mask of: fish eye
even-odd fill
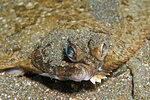
[[[101,55],[101,59],[103,59],[107,54],[107,50],[108,52],[107,47],[107,45],[104,41],[101,46],[100,51],[99,51]]]
[[[103,43],[101,49],[101,50],[102,55],[107,48],[106,43]]]
[[[77,55],[75,46],[68,40],[66,47],[66,52],[67,56],[69,59],[70,60],[74,62],[75,60],[76,62],[76,59]]]
[[[92,56],[93,56],[97,59],[101,61],[102,61],[107,54],[108,50],[108,47],[107,42],[104,38],[104,41],[101,42],[101,40],[99,44],[99,41],[97,44],[97,41],[91,40],[90,40],[88,45],[89,45],[90,52]],[[96,42],[96,46],[94,48],[93,44],[94,46]]]

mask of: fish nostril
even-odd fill
[[[89,64],[89,65],[93,63],[89,61],[86,63]]]
[[[105,62],[101,62],[100,65],[101,66],[97,69],[100,71],[102,70],[102,67],[104,63]]]

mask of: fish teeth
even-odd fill
[[[96,77],[92,77],[90,80],[94,85],[96,82],[101,83],[101,79],[97,79]]]
[[[96,81],[99,83],[101,83],[101,79],[100,79]]]
[[[96,74],[98,75],[93,76],[90,80],[94,85],[96,82],[101,83],[102,78],[103,79],[107,79],[108,78],[104,75]],[[107,73],[107,75],[108,75],[108,74]]]
[[[93,77],[89,80],[94,84],[95,84],[96,81],[95,81]]]

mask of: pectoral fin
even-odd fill
[[[6,72],[11,75],[14,76],[18,76],[26,74],[25,73],[22,69],[14,68],[10,69],[6,69],[8,70]]]

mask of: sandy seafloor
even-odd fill
[[[36,75],[27,75],[19,77],[13,77],[2,71],[0,73],[0,100],[37,100],[41,99],[48,100],[93,100],[113,100],[111,99],[120,100],[133,100],[131,99],[150,100],[150,31],[148,35],[142,46],[136,54],[126,63],[116,70],[105,80],[100,84],[93,85],[91,82],[87,81],[82,82],[64,81],[60,81],[53,79]],[[2,48],[7,48],[8,52],[11,53],[11,45],[14,45],[15,51],[18,53],[19,50],[19,57],[26,58],[30,53],[33,49],[33,44],[37,43],[41,37],[43,37],[51,31],[56,28],[55,25],[60,25],[62,29],[67,27],[68,28],[70,24],[69,22],[64,26],[58,21],[59,13],[57,16],[56,14],[61,8],[58,3],[57,7],[53,7],[53,0],[45,1],[36,1],[28,2],[30,1],[5,0],[1,0],[0,3],[0,48],[1,48],[0,52],[0,56],[4,56],[7,55],[3,52]],[[93,5],[95,10],[94,10],[91,15],[92,16],[99,21],[103,23],[108,22],[112,24],[116,22],[121,20],[121,16],[117,13],[112,14],[115,16],[108,16],[107,9],[112,9],[115,13],[118,0],[114,0],[110,1],[104,5],[95,5],[101,0],[87,0],[88,4],[92,9]],[[145,8],[145,12],[147,12],[147,18],[150,22],[150,0],[133,0],[132,3],[137,2],[137,4],[143,3]],[[89,27],[87,26],[78,26],[74,25],[75,28]],[[128,0],[122,1],[127,6],[129,2]],[[63,0],[56,0],[57,2],[61,2]],[[19,41],[20,45],[16,45],[18,42],[15,41]],[[104,16],[100,15],[101,13],[105,14]],[[70,21],[73,15],[70,15]],[[78,9],[82,12],[83,9]],[[68,19],[68,16],[63,16],[64,18],[67,17]],[[23,48],[20,51],[20,46]],[[51,9],[48,9],[50,5]],[[3,46],[4,43],[7,46]],[[10,63],[9,59],[7,63]],[[105,10],[100,10],[102,8]],[[27,35],[23,33],[29,34]]]

